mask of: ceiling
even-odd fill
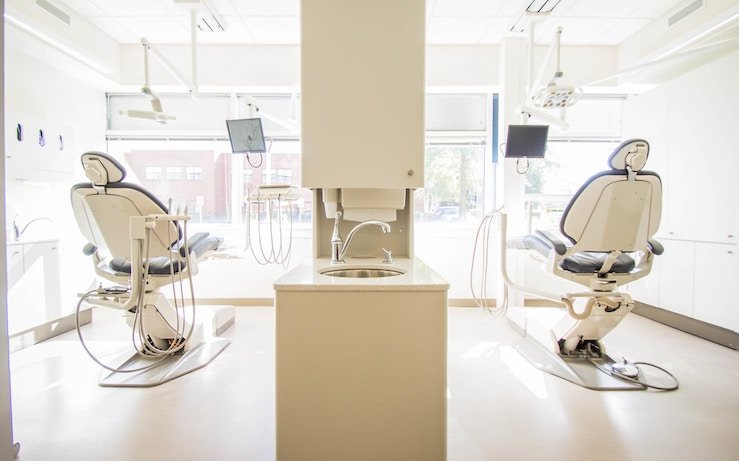
[[[557,25],[563,26],[562,43],[574,45],[617,45],[656,18],[685,1],[683,0],[561,0],[551,14],[536,24],[536,42],[548,43]],[[189,43],[189,12],[170,0],[51,0],[75,11],[121,43],[139,43],[140,37],[147,37],[151,42],[161,44]],[[427,0],[427,44],[498,44],[532,0]],[[198,42],[209,44],[298,44],[300,36],[300,0],[208,0],[223,18],[227,28],[226,32],[199,34]]]

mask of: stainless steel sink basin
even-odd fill
[[[403,272],[398,270],[390,269],[364,268],[338,268],[336,269],[329,269],[320,272],[324,275],[337,277],[358,278],[371,278],[395,276],[403,274]]]

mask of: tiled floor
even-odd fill
[[[502,460],[680,460],[739,460],[739,353],[631,314],[606,340],[610,353],[617,352],[633,360],[651,361],[672,371],[682,382],[677,392],[600,392],[587,390],[535,370],[517,354],[510,344],[519,336],[502,320],[495,320],[476,308],[453,308],[449,310],[449,352],[448,459],[452,461]],[[118,389],[97,387],[99,369],[84,353],[74,332],[11,355],[15,439],[21,443],[21,461],[76,460],[255,460],[275,459],[274,407],[274,310],[270,308],[238,308],[236,324],[226,334],[233,342],[210,366],[158,387],[146,389]],[[93,324],[82,329],[94,349],[103,353],[126,343],[127,329],[112,312],[100,311]]]

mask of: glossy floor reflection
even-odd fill
[[[671,370],[680,380],[682,388],[670,394],[650,391],[602,392],[586,390],[532,368],[510,345],[519,336],[502,320],[496,320],[476,308],[453,308],[449,310],[448,423],[448,459],[452,461],[503,460],[635,460],[676,459],[735,460],[739,451],[739,353],[631,314],[606,340],[610,354],[654,363]],[[21,444],[21,461],[52,460],[274,460],[274,310],[270,308],[237,308],[237,323],[225,334],[233,343],[207,368],[151,389],[119,389],[98,387],[99,370],[83,351],[74,332],[10,355],[15,437]],[[111,357],[125,343],[129,332],[114,312],[101,311],[84,331],[94,350]]]

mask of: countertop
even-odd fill
[[[417,258],[396,258],[393,264],[382,263],[380,258],[346,258],[346,264],[332,265],[328,258],[320,258],[299,265],[277,280],[273,284],[275,291],[446,291],[449,287],[448,282],[422,261]],[[335,269],[351,269],[354,268],[388,269],[402,271],[403,274],[385,277],[365,278],[352,278],[323,275],[320,271]]]

